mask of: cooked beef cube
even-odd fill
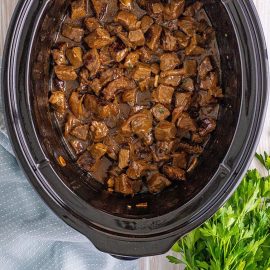
[[[147,78],[139,82],[139,88],[141,92],[145,92],[152,89],[154,86],[154,82],[153,77],[148,77],[150,78]]]
[[[132,106],[134,106],[136,102],[137,90],[135,89],[130,89],[132,90],[127,90],[122,94],[122,98],[123,102],[130,104]]]
[[[74,68],[78,68],[82,66],[83,64],[83,52],[81,48],[79,47],[74,47],[66,50],[66,55],[69,61]]]
[[[80,154],[86,150],[86,145],[84,144],[83,143],[81,140],[74,139],[70,141],[70,143],[72,147],[77,155]]]
[[[178,43],[176,38],[174,36],[172,32],[166,29],[164,29],[161,38],[162,49],[166,51],[176,51]]]
[[[98,109],[98,113],[99,117],[103,119],[110,118],[114,118],[118,116],[120,112],[120,109],[118,104],[111,103],[109,104],[104,106],[100,106]]]
[[[128,37],[128,33],[124,32],[119,32],[121,33],[117,33],[117,37],[126,45],[126,47],[135,49],[134,48],[134,46],[130,41]]]
[[[150,144],[152,143],[152,139],[150,135],[152,128],[152,121],[153,121],[151,113],[148,111],[144,111],[146,112],[141,112],[135,115],[130,123],[132,132],[136,134],[139,138],[143,139],[146,144]]]
[[[200,88],[204,90],[208,90],[214,88],[216,88],[218,84],[218,74],[216,72],[212,72],[203,80],[201,80],[200,87]]]
[[[67,120],[65,124],[64,131],[64,136],[67,137],[71,131],[73,129],[77,126],[79,126],[81,124],[79,120],[71,113],[69,113],[67,117]]]
[[[159,14],[163,12],[164,8],[164,7],[162,3],[153,1],[152,5],[151,3],[152,12],[155,14]]]
[[[99,56],[100,60],[101,66],[104,67],[111,65],[113,62],[113,58],[112,60],[110,49],[112,47],[108,46],[104,46],[106,47],[102,47],[100,50]]]
[[[174,35],[177,40],[178,45],[180,49],[184,49],[188,46],[190,41],[190,37],[183,33],[184,32],[179,32],[179,31],[174,34]]]
[[[66,65],[68,64],[65,53],[66,51],[67,45],[66,43],[63,43],[59,44],[59,45],[57,49],[53,49],[52,51],[52,55],[54,62],[58,65]]]
[[[194,76],[198,75],[197,74],[197,61],[195,60],[186,60],[185,62],[184,60],[183,69],[183,75],[187,77]]]
[[[127,167],[128,167],[130,160],[130,150],[126,149],[121,149],[119,153],[119,162],[118,167],[122,169],[123,169]]]
[[[149,16],[150,15],[155,21],[155,22],[159,24],[160,23],[163,21],[163,15],[164,7],[162,3],[158,0],[149,0],[146,5],[146,10]]]
[[[89,48],[96,49],[100,49],[105,46],[110,45],[114,42],[115,38],[110,36],[109,32],[105,29],[100,27],[101,28],[97,28],[96,30],[92,32],[86,37],[84,39]]]
[[[123,65],[127,68],[132,68],[138,63],[140,55],[139,52],[135,51],[134,52],[130,52],[125,59],[125,64]]]
[[[49,102],[55,109],[55,110],[61,114],[63,114],[65,112],[66,108],[66,100],[65,93],[61,91],[55,91],[57,92],[53,92],[49,100]]]
[[[125,174],[121,174],[120,176],[115,178],[115,183],[114,188],[115,192],[121,193],[125,195],[132,195],[137,193],[141,190],[142,182],[141,180],[135,180],[135,181],[131,179]]]
[[[181,130],[195,132],[197,130],[197,126],[195,120],[191,118],[189,114],[184,112],[179,118],[177,124],[177,125]]]
[[[142,63],[138,63],[135,68],[133,74],[133,79],[137,81],[140,81],[150,77],[151,75],[151,66],[147,64]]]
[[[126,77],[123,76],[109,83],[107,87],[106,87],[103,92],[106,100],[114,100],[117,94],[126,90],[134,89],[136,86],[134,82]]]
[[[165,189],[167,187],[171,185],[171,183],[166,177],[159,173],[157,173],[153,175],[148,179],[147,184],[149,192],[155,194],[155,193],[159,193]]]
[[[146,33],[152,25],[153,25],[154,21],[150,16],[146,15],[142,18],[141,23],[141,28],[144,34],[145,33]]]
[[[177,31],[178,29],[178,20],[176,19],[174,20],[168,21],[164,21],[162,24],[162,26],[172,32]]]
[[[74,68],[75,67],[69,66],[55,66],[54,69],[56,75],[59,80],[66,81],[72,81],[76,80],[78,76]]]
[[[77,0],[71,3],[71,18],[72,20],[76,20],[85,17],[87,14],[87,7],[86,0]]]
[[[198,155],[202,153],[203,152],[203,148],[201,146],[197,145],[193,145],[186,143],[180,143],[179,142],[178,147],[181,149],[190,154],[196,154]]]
[[[89,125],[80,125],[76,127],[69,133],[72,135],[81,140],[87,140],[89,129]]]
[[[112,54],[114,59],[116,62],[120,62],[125,59],[125,58],[128,54],[129,51],[126,47],[125,49],[118,51],[114,54]]]
[[[76,42],[81,42],[82,39],[84,35],[84,30],[81,28],[77,26],[75,26],[68,24],[64,24],[62,27],[62,35],[67,38]]]
[[[159,141],[153,146],[151,146],[151,147],[153,154],[153,158],[155,162],[157,162],[166,161],[170,159],[170,156],[173,144],[173,141]]]
[[[195,3],[191,5],[186,8],[183,14],[185,16],[189,16],[194,17],[199,10],[201,10],[201,9],[203,5],[201,2],[197,1]]]
[[[90,129],[92,133],[93,139],[95,142],[99,142],[100,141],[106,137],[109,131],[108,128],[104,122],[101,122],[93,121],[91,126]]]
[[[210,91],[200,91],[198,95],[197,101],[200,106],[204,107],[205,106],[209,106],[207,105],[213,104],[217,102],[215,98],[211,95],[212,94],[208,92]]]
[[[138,51],[140,54],[140,61],[146,63],[150,63],[152,61],[153,57],[153,52],[148,48],[144,46],[145,47],[140,48],[140,50]]]
[[[163,78],[171,76],[182,76],[184,73],[183,69],[174,69],[172,70],[163,71],[160,73],[160,77]]]
[[[92,32],[98,28],[102,26],[101,25],[96,18],[92,17],[89,17],[85,19],[84,22],[85,25],[90,32]]]
[[[162,27],[157,24],[153,24],[150,28],[146,33],[146,44],[150,49],[154,51],[157,50],[160,42],[160,39],[162,31]]]
[[[198,25],[197,21],[192,17],[185,17],[181,19],[180,19],[178,23],[179,29],[184,32],[184,33],[190,37],[193,37],[196,33]]]
[[[162,121],[169,117],[170,116],[170,112],[164,105],[160,104],[156,104],[151,110],[153,115],[154,115],[154,116],[158,121]]]
[[[199,129],[199,135],[201,136],[205,136],[209,134],[216,129],[216,122],[215,120],[210,118],[205,118],[207,119],[203,119],[201,125]]]
[[[169,141],[175,138],[176,134],[177,131],[175,126],[173,123],[166,121],[162,121],[158,123],[155,129],[155,136],[156,140],[161,141]]]
[[[187,156],[186,152],[182,152],[184,151],[177,153],[173,154],[173,166],[176,167],[180,168],[185,170],[187,167]]]
[[[118,154],[120,150],[120,146],[116,141],[114,137],[108,136],[103,140],[103,142],[107,147],[108,148],[107,151],[108,156],[112,159],[117,160],[118,158]]]
[[[175,107],[181,107],[183,111],[187,110],[188,108],[191,104],[192,98],[192,94],[190,93],[176,93],[175,98]]]
[[[115,22],[117,22],[124,26],[127,30],[136,30],[140,28],[141,22],[138,21],[136,16],[132,13],[128,11],[124,10],[122,11],[120,11],[115,18]]]
[[[151,113],[149,111],[145,110],[146,111],[141,111],[138,113],[132,116],[127,120],[124,122],[121,128],[122,133],[126,136],[130,136],[133,132],[134,133],[141,138],[147,142],[145,143],[151,143],[148,141],[149,137],[150,132],[151,134],[152,128],[152,121],[153,121]]]
[[[83,103],[85,108],[87,111],[91,111],[92,113],[96,113],[99,107],[98,101],[97,97],[93,95],[92,95],[89,94],[85,95]]]
[[[128,50],[123,42],[119,39],[118,39],[111,45],[109,50],[111,55],[115,62],[120,62],[127,56],[129,51]]]
[[[80,118],[84,116],[85,114],[85,110],[83,104],[84,96],[80,96],[79,93],[74,91],[71,95],[69,99],[69,106],[72,113],[78,118]]]
[[[123,76],[124,74],[123,69],[117,68],[110,68],[100,74],[102,75],[100,77],[100,82],[102,86],[102,87],[109,83],[110,82],[115,80]]]
[[[155,171],[157,170],[157,166],[153,164],[149,163],[144,160],[142,160],[132,161],[127,171],[127,175],[132,179],[138,179],[145,175],[146,172],[151,171]]]
[[[94,10],[96,14],[97,18],[103,22],[112,22],[114,18],[118,11],[118,1],[116,0],[91,0],[92,4],[93,4]]]
[[[189,78],[187,78],[183,80],[180,87],[182,87],[180,88],[186,91],[193,92],[195,88],[194,82],[193,79]]]
[[[85,152],[81,155],[77,161],[77,164],[86,171],[91,172],[92,170],[93,165],[95,164],[95,160],[87,150],[86,152]]]
[[[84,59],[83,57],[85,67],[90,71],[90,77],[95,76],[99,70],[101,65],[100,60],[99,54],[97,50],[98,49],[91,49],[84,55]]]
[[[176,53],[165,53],[161,55],[160,60],[160,69],[163,71],[173,70],[175,68],[180,64],[180,60],[177,55]]]
[[[98,96],[100,95],[100,91],[102,90],[102,85],[100,81],[100,79],[96,78],[95,79],[89,82],[89,86],[92,91]]]
[[[185,50],[186,55],[191,56],[200,55],[204,53],[205,51],[205,49],[199,46],[198,47],[198,42],[197,37],[195,34],[191,39],[191,41],[189,45]]]
[[[159,83],[164,85],[169,86],[175,87],[179,86],[180,83],[182,79],[182,76],[180,75],[168,75],[170,76],[161,77],[161,80],[160,78]]]
[[[186,176],[185,171],[180,168],[174,167],[168,165],[164,165],[163,168],[163,172],[170,180],[177,181],[182,181],[186,180]]]
[[[198,73],[199,71],[199,76],[201,80],[205,79],[205,78],[208,74],[210,72],[213,70],[213,67],[209,56],[205,57],[199,66]]]
[[[171,104],[172,100],[172,97],[175,89],[173,87],[167,86],[161,84],[161,85],[157,86],[159,87],[154,91],[152,96],[154,101],[163,104]]]
[[[89,80],[90,74],[88,70],[89,69],[87,69],[83,67],[83,69],[82,67],[79,73],[80,85],[89,85],[90,81]]]
[[[185,5],[185,0],[172,0],[167,4],[166,5],[164,11],[164,16],[165,20],[173,20],[179,18],[179,16],[183,13]]]
[[[145,43],[145,38],[143,33],[141,29],[137,29],[139,30],[134,30],[129,32],[129,38],[130,42],[134,44],[136,46],[143,46]]]
[[[92,157],[96,160],[98,160],[102,158],[107,152],[108,148],[105,144],[101,143],[97,143],[92,145],[88,149]]]

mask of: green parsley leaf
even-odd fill
[[[257,153],[256,156],[268,173],[268,177],[264,177],[256,170],[252,170],[248,171],[239,187],[234,194],[224,206],[210,219],[204,223],[201,227],[196,229],[181,239],[173,246],[173,251],[180,254],[179,259],[175,256],[168,256],[169,262],[178,264],[182,263],[186,266],[185,270],[270,270],[270,178],[269,174],[270,170],[270,157],[266,152],[262,155]]]

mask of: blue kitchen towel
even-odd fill
[[[123,262],[99,251],[82,235],[68,226],[51,211],[36,193],[25,177],[14,156],[7,134],[4,123],[2,102],[0,96],[0,270],[137,270],[137,261]]]

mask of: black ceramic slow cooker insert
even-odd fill
[[[106,193],[99,184],[91,179],[71,160],[66,167],[60,167],[56,158],[61,155],[68,161],[70,158],[56,128],[48,106],[48,101],[50,70],[50,49],[70,1],[66,0],[21,0],[16,8],[5,45],[2,80],[3,98],[9,135],[19,162],[30,181],[41,196],[60,218],[90,239],[96,247],[102,251],[118,256],[137,257],[161,254],[167,251],[177,239],[201,224],[218,210],[238,185],[254,154],[263,122],[267,99],[267,58],[266,47],[258,16],[251,0],[203,0],[205,9],[217,33],[217,39],[220,53],[222,72],[222,87],[225,93],[219,115],[217,129],[208,145],[199,165],[195,170],[190,180],[176,188],[169,189],[158,195],[140,194],[132,198]],[[148,208],[137,208],[136,205],[147,202]]]

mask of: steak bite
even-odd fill
[[[54,71],[58,79],[64,81],[75,81],[78,77],[77,73],[76,72],[74,67],[72,66],[55,66],[54,69]]]
[[[62,35],[65,37],[78,43],[81,42],[82,39],[84,35],[84,29],[77,26],[74,26],[70,24],[63,24],[62,31]]]
[[[166,177],[159,173],[156,173],[149,178],[147,182],[149,192],[155,194],[155,193],[159,193],[165,189],[167,187],[171,185],[171,183]]]
[[[164,85],[160,84],[157,89],[153,92],[152,97],[153,95],[153,100],[158,103],[165,104],[171,104],[172,100],[172,97],[175,90],[174,88],[169,86]]]
[[[87,5],[86,0],[76,0],[71,3],[71,19],[74,20],[80,19],[86,16],[87,14]]]
[[[156,126],[155,131],[155,136],[156,140],[161,141],[169,141],[175,138],[176,134],[177,131],[175,126],[173,123],[166,121],[162,121]]]
[[[176,53],[165,53],[161,55],[160,60],[160,68],[162,71],[166,71],[175,69],[180,63],[180,61]]]

